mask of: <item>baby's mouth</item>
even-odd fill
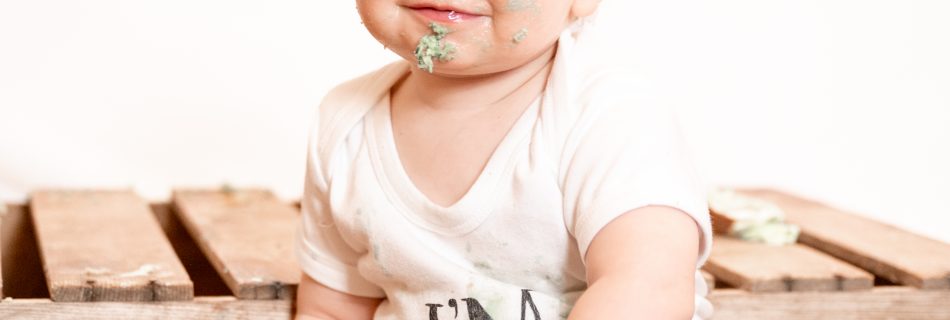
[[[428,20],[446,23],[461,23],[482,17],[482,15],[466,12],[452,8],[446,7],[418,6],[420,7],[408,7],[414,12],[422,16]]]

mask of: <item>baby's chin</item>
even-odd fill
[[[478,77],[502,72],[508,69],[481,65],[477,65],[448,62],[445,63],[436,63],[432,73],[434,75],[456,78],[473,77]],[[425,70],[420,70],[418,71],[429,73]]]
[[[531,47],[505,47],[497,49],[485,49],[465,43],[453,43],[457,49],[449,59],[441,60],[431,57],[431,73],[426,62],[415,55],[413,51],[401,53],[396,52],[411,65],[418,72],[448,77],[475,77],[492,75],[514,70],[526,66],[540,63],[538,59],[543,59],[553,53],[556,43],[555,42],[546,47],[537,46]]]
[[[419,72],[439,76],[455,78],[472,77],[476,77],[500,73],[516,68],[520,65],[514,61],[507,59],[488,60],[482,59],[475,59],[463,55],[459,55],[448,61],[433,61],[433,67],[431,73],[418,65],[417,60],[414,56],[404,56],[403,58],[413,66],[414,72]]]

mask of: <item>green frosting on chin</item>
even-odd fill
[[[432,74],[435,61],[445,62],[454,59],[453,55],[456,51],[456,47],[450,43],[445,43],[441,40],[451,31],[449,29],[432,21],[429,26],[433,32],[422,37],[419,41],[414,53],[417,59],[417,64],[419,68]]]

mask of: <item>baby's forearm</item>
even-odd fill
[[[613,278],[605,277],[592,284],[577,302],[568,319],[572,320],[593,319],[690,319],[693,314],[693,304],[692,297],[681,294],[685,289],[673,286],[653,285],[645,283],[649,280],[628,276],[618,276]]]
[[[295,320],[341,320],[345,319],[364,320],[372,319],[375,311],[382,299],[359,297],[331,289],[317,282],[306,274],[302,274],[300,283],[297,290]]]
[[[694,277],[699,238],[697,226],[690,217],[677,209],[665,206],[646,206],[626,213],[609,223],[593,240],[586,257],[587,267],[588,289],[577,302],[569,318],[573,320],[594,319],[690,319],[693,313],[695,294]]]

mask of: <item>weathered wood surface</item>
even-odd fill
[[[268,191],[258,190],[209,191],[195,190],[176,190],[173,196],[173,203],[181,221],[234,294],[241,299],[292,299],[301,275],[293,254],[293,238],[298,220],[296,210],[290,205],[281,201]]]
[[[711,287],[716,281],[752,290],[721,288],[713,290],[709,297],[716,307],[715,319],[950,319],[950,290],[921,290],[911,287],[870,287],[869,276],[851,274],[856,268],[840,261],[831,264],[847,266],[843,269],[829,268],[826,260],[832,258],[807,246],[831,245],[829,253],[841,256],[882,254],[878,259],[886,262],[916,257],[911,267],[920,267],[920,253],[889,249],[883,253],[874,250],[883,243],[866,248],[852,242],[866,239],[853,235],[843,238],[834,234],[841,229],[856,233],[868,232],[906,243],[906,232],[871,220],[853,216],[833,217],[831,226],[813,227],[828,216],[842,213],[833,209],[818,209],[809,201],[784,203],[788,195],[768,190],[738,191],[775,202],[788,213],[790,222],[802,225],[805,245],[774,247],[717,237],[707,267],[712,274],[703,271],[703,277]],[[0,302],[0,319],[233,319],[290,319],[293,311],[292,295],[300,274],[290,252],[298,214],[293,205],[282,203],[266,191],[227,191],[178,191],[172,204],[179,217],[169,214],[168,204],[152,205],[169,238],[195,247],[175,246],[182,262],[205,257],[219,271],[235,297],[197,297],[190,301],[152,302],[53,302],[48,299],[21,299],[29,294],[22,280],[13,300]],[[129,192],[48,192],[46,199],[39,193],[34,194],[31,204],[41,209],[40,217],[34,216],[40,252],[45,256],[51,249],[69,253],[82,242],[100,249],[104,253],[142,245],[116,244],[116,237],[105,237],[108,241],[97,240],[102,232],[114,232],[111,226],[118,225],[135,239],[142,238],[142,231],[129,229],[124,213],[140,211],[148,206]],[[4,280],[30,273],[42,273],[37,266],[11,270],[10,265],[21,266],[23,257],[36,254],[37,246],[29,248],[31,208],[20,204],[0,220],[3,225],[3,252]],[[85,277],[106,275],[101,264],[104,254],[90,260],[95,264],[82,263]],[[856,265],[881,272],[889,270],[874,260],[857,260]],[[289,280],[278,280],[279,276],[262,275],[291,265]],[[819,217],[800,218],[789,208],[808,209],[807,215],[822,212]],[[107,199],[117,193],[126,193],[119,198],[136,200],[135,205]],[[939,248],[947,244],[940,244],[926,255],[936,259],[943,257]],[[98,300],[106,298],[86,287],[82,294]],[[101,213],[103,207],[108,212],[122,211],[124,216],[116,217]],[[249,265],[258,265],[256,274],[241,272]],[[921,276],[921,287],[931,289],[941,287],[927,284],[926,278]],[[281,240],[265,234],[279,228]],[[802,270],[822,274],[818,279],[804,274]],[[785,290],[809,290],[804,292],[759,293]],[[240,260],[235,267],[227,266],[224,261]],[[833,227],[831,235],[814,232]],[[853,222],[855,218],[876,226],[884,229]],[[244,299],[256,299],[285,299],[264,302]],[[894,276],[900,283],[913,284],[908,280]],[[4,290],[16,281],[4,281]],[[208,263],[196,269],[210,270]],[[88,226],[90,220],[97,222],[94,228]],[[128,260],[129,255],[122,253],[121,260]],[[910,243],[916,244],[919,239],[911,237]],[[810,290],[842,290],[854,291],[810,291]],[[219,290],[213,295],[229,293]],[[758,269],[771,271],[759,274]],[[193,238],[181,237],[190,233]]]
[[[62,302],[79,301],[134,301],[191,300],[193,296],[193,286],[186,272],[145,202],[130,191],[40,191],[32,194],[30,204],[38,245],[44,268],[50,295],[53,300]]]
[[[772,246],[764,244],[748,242],[724,236],[715,236],[712,253],[704,268],[717,279],[738,288],[754,292],[811,291],[836,291],[869,290],[873,285],[873,276],[869,273],[810,248],[797,244],[782,246]]]
[[[950,244],[945,243],[903,230],[890,225],[836,209],[820,203],[785,193],[767,189],[743,189],[737,191],[747,195],[765,199],[773,202],[785,211],[787,221],[801,226],[801,234],[798,241],[858,266],[892,282],[927,289],[950,289]]]
[[[196,297],[193,301],[185,302],[86,302],[78,303],[52,302],[47,299],[17,299],[0,303],[0,319],[25,320],[113,319],[153,319],[157,320],[176,319],[210,320],[223,319],[244,319],[251,320],[292,319],[292,301],[286,300],[257,301],[253,300],[239,300],[229,296],[227,297]]]
[[[950,319],[950,291],[920,290],[908,287],[878,287],[868,291],[830,292],[795,292],[760,294],[754,294],[735,289],[718,289],[709,296],[715,307],[714,320],[749,319],[820,320],[863,320],[884,319],[921,320]]]

